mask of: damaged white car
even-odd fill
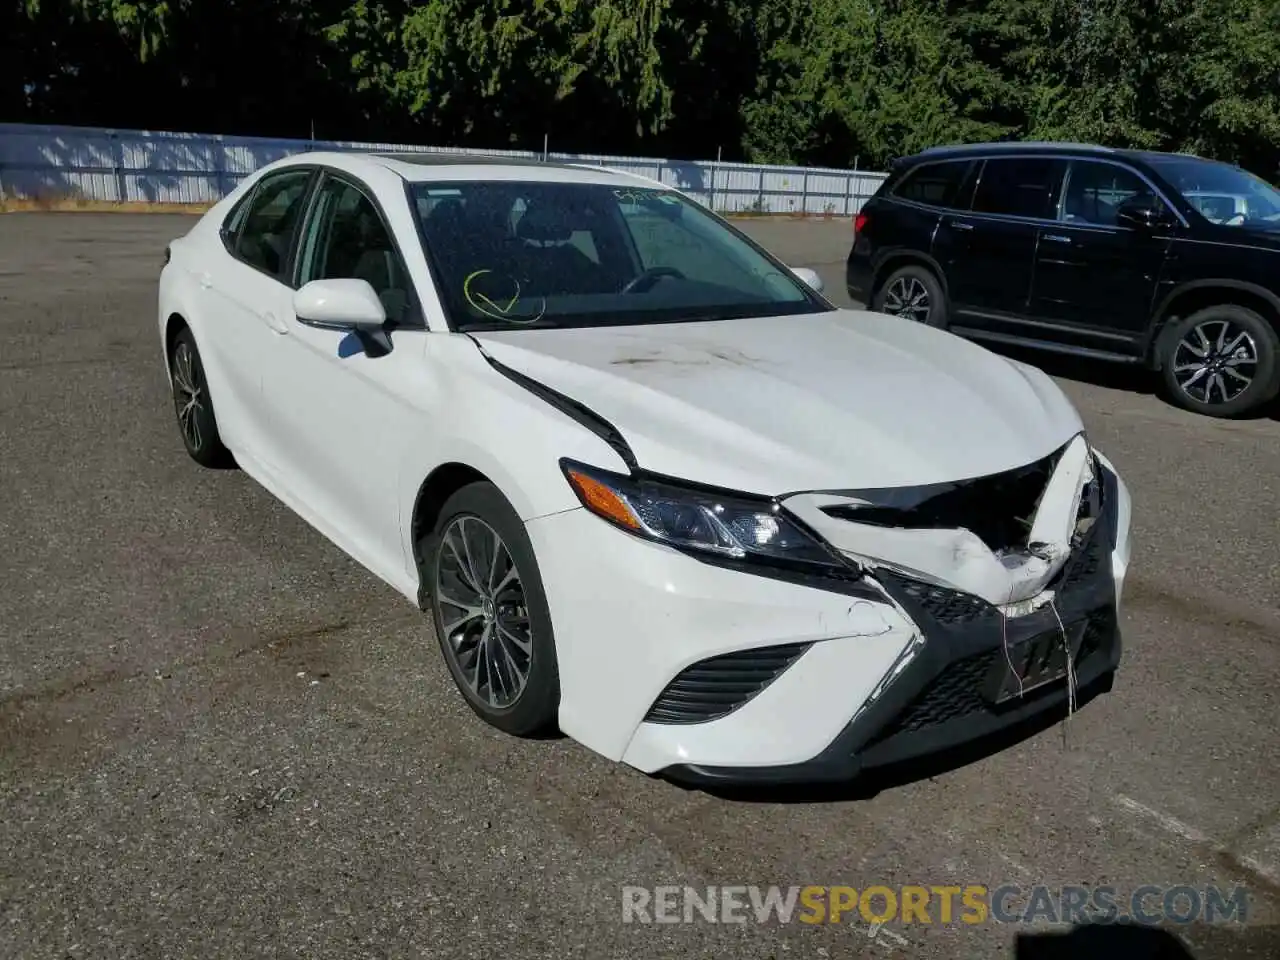
[[[809,781],[851,778],[861,770],[954,747],[1107,688],[1119,664],[1118,604],[1129,558],[1130,497],[1112,465],[1089,444],[1076,411],[1048,376],[942,331],[870,313],[838,310],[820,295],[816,274],[787,268],[732,227],[675,191],[639,177],[588,167],[435,156],[312,153],[263,168],[171,245],[159,285],[159,330],[183,443],[200,464],[234,461],[351,556],[431,615],[445,663],[467,703],[489,723],[520,736],[554,725],[598,753],[641,769],[715,781]]]

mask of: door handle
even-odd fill
[[[267,313],[263,315],[263,319],[267,326],[273,331],[278,334],[284,334],[288,332],[288,329],[284,322],[272,313]]]
[[[1057,243],[1068,244],[1072,242],[1071,238],[1067,236],[1054,234],[1043,234],[1042,237],[1044,240]]]
[[[212,285],[212,279],[211,275],[207,273],[200,274],[199,282],[202,289],[209,289]]]
[[[949,220],[948,225],[952,228],[963,231],[970,231],[974,229],[973,225],[970,223],[953,220]]]

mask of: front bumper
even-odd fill
[[[1055,605],[1009,621],[980,599],[882,572],[876,576],[889,598],[843,584],[798,584],[705,564],[683,554],[622,534],[580,509],[529,523],[547,590],[560,662],[562,730],[588,747],[642,770],[705,783],[809,783],[846,781],[867,770],[949,750],[1039,717],[1065,712],[1068,696],[1064,680],[1047,685],[998,708],[989,704],[983,690],[1004,661],[1006,648],[1077,622],[1088,621],[1076,660],[1076,683],[1083,697],[1108,687],[1121,657],[1117,604],[1128,561],[1129,493],[1106,463],[1106,512],[1054,583]]]

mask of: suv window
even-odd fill
[[[966,206],[968,191],[968,176],[974,165],[972,161],[964,160],[922,164],[908,173],[892,192],[894,196],[904,200],[940,207],[959,208]]]
[[[299,284],[321,279],[363,279],[371,285],[382,302],[389,321],[402,325],[408,317],[409,289],[407,274],[387,227],[376,207],[363,191],[343,180],[327,175],[318,192],[300,248],[298,278]]]
[[[1116,226],[1116,210],[1121,203],[1136,197],[1158,201],[1150,187],[1135,172],[1113,164],[1090,161],[1073,161],[1066,185],[1060,217],[1063,221]]]
[[[1066,167],[1066,162],[1054,158],[1039,157],[1035,158],[1007,158],[988,159],[985,163],[972,206],[973,212],[1044,219],[1053,218],[1058,193]]]
[[[301,217],[304,200],[312,171],[304,169],[286,171],[266,177],[259,185],[252,198],[242,226],[236,239],[235,254],[246,263],[280,280],[285,280],[283,274],[292,242]]]

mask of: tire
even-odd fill
[[[1259,314],[1245,307],[1233,304],[1222,304],[1203,309],[1174,322],[1161,336],[1158,360],[1165,389],[1171,401],[1181,407],[1204,415],[1221,418],[1239,417],[1266,405],[1280,393],[1280,339],[1275,328]],[[1205,355],[1205,363],[1198,354],[1202,351]]]
[[[551,728],[557,719],[560,699],[558,664],[550,614],[533,548],[521,519],[502,494],[489,482],[475,482],[460,489],[446,501],[434,530],[423,541],[420,552],[437,638],[447,666],[461,694],[474,712],[493,727],[517,737],[533,737]],[[467,544],[471,546],[470,559],[480,583],[469,580]],[[513,572],[517,580],[496,593],[488,587],[508,581]],[[478,656],[482,646],[493,656],[487,661]],[[494,535],[500,547],[495,565]]]
[[[189,328],[183,328],[175,338],[169,356],[171,388],[179,431],[188,454],[200,465],[210,468],[224,468],[234,463],[233,457],[222,442],[217,426],[215,414],[201,358],[194,337]]]
[[[930,326],[946,329],[948,320],[948,311],[945,293],[937,276],[930,268],[919,264],[910,264],[894,271],[876,288],[871,307],[873,311],[901,317]]]

